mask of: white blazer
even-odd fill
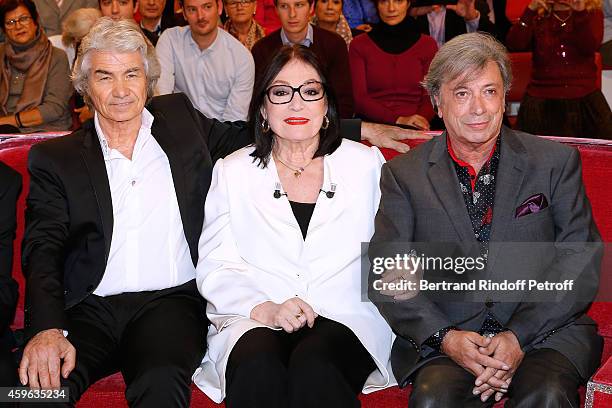
[[[317,314],[341,323],[351,329],[371,355],[377,366],[366,381],[363,392],[373,392],[396,384],[390,365],[390,353],[394,337],[393,333],[374,305],[362,293],[362,281],[361,264],[361,242],[369,242],[374,230],[374,218],[380,200],[379,177],[384,158],[376,147],[369,148],[359,143],[343,140],[341,146],[332,154],[324,157],[324,178],[322,190],[329,191],[332,183],[337,186],[332,199],[322,193],[318,196],[305,241],[286,196],[274,198],[274,190],[280,183],[275,163],[272,157],[267,168],[258,167],[249,155],[255,148],[244,148],[216,163],[209,193],[206,200],[204,228],[199,243],[199,258],[196,275],[198,288],[208,302],[207,315],[212,323],[208,333],[208,350],[202,363],[193,376],[193,381],[215,402],[220,403],[225,398],[225,370],[230,353],[241,336],[248,330],[265,325],[250,319],[251,309],[266,301],[281,303],[297,295],[311,306]]]

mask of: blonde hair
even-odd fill
[[[76,10],[69,14],[62,24],[62,43],[67,47],[75,44],[80,41],[87,34],[98,18],[102,16],[98,8],[82,8]]]

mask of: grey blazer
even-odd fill
[[[61,22],[72,12],[81,8],[98,8],[98,0],[64,0],[59,8],[55,0],[34,0],[39,16],[41,24],[44,29],[45,33],[48,37],[55,35],[62,34]]]
[[[503,127],[501,132],[500,159],[497,176],[489,254],[486,268],[479,277],[497,280],[530,279],[560,281],[570,275],[578,277],[573,291],[565,294],[561,301],[530,302],[530,296],[541,296],[521,290],[509,301],[502,293],[488,292],[485,297],[449,302],[423,292],[407,301],[389,301],[388,297],[370,291],[370,297],[397,335],[391,356],[394,373],[400,385],[405,386],[413,373],[429,359],[440,356],[422,343],[441,328],[453,325],[465,330],[478,331],[488,312],[516,335],[524,351],[540,348],[549,348],[559,351],[571,361],[585,380],[599,365],[603,340],[598,336],[596,323],[584,314],[597,292],[602,252],[601,238],[593,221],[590,204],[584,191],[579,153],[576,149]],[[447,151],[447,136],[444,134],[383,165],[381,179],[382,196],[369,253],[370,259],[383,253],[383,244],[391,242],[441,242],[454,243],[459,247],[477,244],[452,162]],[[538,194],[545,195],[549,207],[519,218],[515,216],[517,208],[528,198]],[[369,288],[376,277],[371,271]]]

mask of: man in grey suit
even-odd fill
[[[62,22],[71,12],[81,8],[98,8],[98,0],[63,0],[59,1],[55,0],[34,0],[39,14],[40,24],[44,29],[45,33],[48,37],[62,34]]]
[[[447,132],[383,166],[381,180],[382,196],[369,253],[373,266],[381,254],[388,256],[389,245],[398,243],[422,249],[418,243],[449,243],[457,248],[473,247],[485,265],[480,272],[470,275],[457,270],[430,272],[421,266],[415,275],[399,270],[386,269],[381,280],[374,267],[370,275],[369,295],[398,336],[393,346],[392,361],[394,373],[400,385],[413,384],[409,407],[473,407],[491,406],[506,395],[510,398],[505,407],[579,407],[578,387],[597,369],[603,345],[595,323],[584,314],[597,292],[602,251],[601,239],[592,218],[591,208],[583,186],[578,150],[501,126],[506,96],[511,82],[511,69],[506,49],[489,35],[473,33],[456,37],[441,48],[432,62],[424,83],[440,116],[446,125]],[[496,282],[518,282],[514,291],[465,291],[463,298],[448,292],[423,290],[403,291],[381,290],[380,283],[441,278],[469,282],[469,276]],[[554,286],[554,291],[521,288],[521,280],[543,282],[568,281],[569,276],[574,288]]]

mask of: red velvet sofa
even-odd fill
[[[580,152],[583,163],[583,177],[587,193],[592,204],[594,216],[604,241],[608,242],[612,241],[612,169],[612,142],[559,138],[557,140],[576,147]],[[612,316],[612,303],[599,302],[592,305],[589,314],[599,323],[599,332],[605,339],[605,346],[602,361],[603,365],[589,384],[589,392],[586,405],[602,408],[612,406]],[[24,177],[24,188],[18,203],[18,228],[15,246],[16,259],[19,259],[21,240],[23,233],[23,219],[24,201],[29,184],[26,168],[27,154],[31,145],[53,136],[23,136],[0,141],[0,159],[20,172]],[[85,394],[77,407],[114,408],[127,406],[123,397],[124,386],[121,376],[117,374],[106,378],[93,385]],[[362,404],[365,408],[405,408],[407,404],[407,391],[394,387],[384,391],[361,396]],[[19,262],[15,262],[13,275],[20,284],[20,299],[14,327],[21,327],[23,323],[23,292],[24,284]],[[192,396],[192,407],[223,407],[214,403],[194,386]],[[612,269],[612,260],[608,259],[606,263],[608,272],[604,279],[611,279]],[[383,148],[383,153],[388,160],[398,153]],[[408,144],[414,147],[423,141],[409,141]]]

